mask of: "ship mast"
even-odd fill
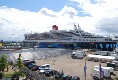
[[[78,23],[78,30],[82,30],[81,29],[79,25]]]
[[[77,27],[74,22],[74,29],[77,30]]]

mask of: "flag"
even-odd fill
[[[86,59],[85,61],[84,72],[85,77],[86,75]]]
[[[112,49],[112,44],[110,45],[111,47]]]
[[[108,49],[109,45],[110,44],[106,44],[106,48]]]
[[[116,44],[116,48],[118,48],[118,44]]]
[[[115,43],[114,45],[113,43],[114,49],[116,47]]]
[[[100,72],[100,76],[104,76],[104,71],[102,71],[102,68],[100,63],[99,68]]]
[[[103,48],[102,44],[100,44],[100,47]]]
[[[102,76],[102,72],[101,63],[99,63],[99,66],[100,76]]]

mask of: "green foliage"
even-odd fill
[[[2,75],[6,78],[8,78],[12,77],[12,74],[4,74]]]
[[[22,71],[18,71],[13,73],[12,72],[12,77],[14,75],[21,76],[25,76],[24,72],[23,74]]]
[[[6,68],[8,65],[7,56],[5,54],[1,54],[0,57],[0,70],[1,68],[3,72],[5,67]]]
[[[22,62],[21,55],[20,53],[19,56],[17,60],[16,64],[18,67],[19,68],[23,67],[24,66]]]

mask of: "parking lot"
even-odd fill
[[[46,59],[36,60],[36,64],[40,66],[40,65],[47,64],[47,63],[51,65],[49,66],[54,70],[60,71],[60,73],[63,69],[64,74],[67,74],[73,76],[79,76],[81,80],[85,80],[84,72],[85,58],[83,59],[73,59],[68,55],[67,54],[57,57],[48,58]],[[87,71],[87,73],[86,80],[92,80],[91,74],[92,70],[95,65],[99,65],[99,62],[86,61]],[[102,66],[106,66],[106,63],[101,63]],[[118,74],[118,71],[115,71],[116,74]],[[107,80],[112,80],[110,79],[104,79]],[[113,75],[112,77],[114,77]]]

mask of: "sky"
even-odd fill
[[[74,29],[74,22],[77,26],[79,24],[82,30],[86,31],[87,32],[93,33],[97,35],[112,36],[117,36],[118,34],[118,10],[118,4],[117,6],[118,0],[0,0],[0,40],[15,41],[23,41],[24,39],[24,34],[33,32],[31,33],[39,32],[37,33],[47,32],[51,30],[52,29],[52,25],[57,25],[60,31],[61,30],[69,30]]]

